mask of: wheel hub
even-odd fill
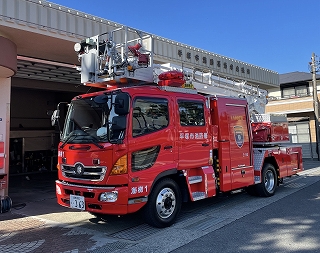
[[[268,192],[271,192],[273,189],[275,184],[275,180],[274,175],[272,172],[273,171],[267,171],[266,175],[265,176],[265,187]]]
[[[176,199],[175,194],[173,190],[169,188],[163,188],[159,193],[157,197],[156,208],[158,214],[160,218],[167,218],[172,215],[176,207]]]

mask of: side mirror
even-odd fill
[[[109,113],[109,109],[110,110],[108,106],[108,99],[109,99],[107,95],[103,94],[103,95],[96,96],[93,100],[98,104],[102,105],[102,107],[104,110],[104,111]]]
[[[51,116],[51,125],[53,126],[57,123],[57,119],[58,120],[60,116],[59,117],[60,111],[59,110],[55,110]]]
[[[114,110],[116,114],[121,115],[127,115],[129,113],[130,107],[130,98],[128,94],[126,93],[120,93],[116,95],[115,99]]]
[[[123,115],[119,115],[121,116],[114,116],[112,120],[112,124],[111,129],[112,133],[111,134],[111,140],[116,140],[117,145],[118,144],[122,143],[122,141],[124,138],[124,132],[127,126],[127,116]]]
[[[112,120],[112,129],[115,130],[124,130],[126,129],[126,125],[127,117],[123,115],[121,116],[114,116]]]

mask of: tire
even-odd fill
[[[181,207],[181,193],[179,188],[176,182],[170,178],[166,178],[161,180],[157,183],[149,196],[148,201],[144,209],[144,215],[146,223],[152,226],[160,228],[167,227],[171,226],[175,221],[180,211]]]
[[[245,189],[248,194],[252,196],[257,196],[258,194],[257,195],[256,185],[252,185],[245,188]]]
[[[261,183],[256,185],[256,191],[258,195],[264,197],[268,197],[273,196],[276,190],[277,184],[277,176],[276,171],[273,165],[268,163],[267,163],[263,166],[262,173],[262,181]]]

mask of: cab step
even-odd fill
[[[202,182],[202,176],[192,176],[188,177],[189,184],[193,184]]]
[[[206,197],[206,196],[205,192],[193,192],[192,195],[193,201],[202,200],[200,199],[205,199]]]

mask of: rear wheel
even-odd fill
[[[147,223],[152,226],[161,228],[170,226],[174,223],[179,212],[181,208],[181,195],[180,190],[177,184],[174,180],[167,178],[163,179],[157,183],[149,196],[148,201],[144,209],[144,216]]]
[[[256,185],[253,185],[246,187],[246,189],[245,189],[248,194],[252,196],[257,196]]]
[[[273,165],[268,163],[267,163],[263,166],[262,173],[262,181],[261,183],[256,185],[256,191],[260,196],[267,197],[273,196],[275,192],[277,184],[277,176],[276,171]]]

